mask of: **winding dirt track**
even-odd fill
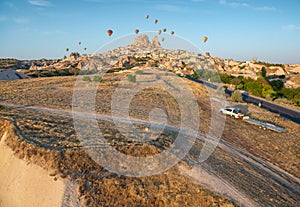
[[[242,206],[298,206],[300,199],[300,179],[273,165],[253,155],[222,140],[217,140],[211,137],[207,137],[201,133],[197,138],[196,144],[203,144],[204,141],[219,142],[216,151],[205,162],[200,163],[196,156],[188,154],[186,160],[194,167],[190,170],[183,168],[182,172],[196,181],[208,186],[212,190],[226,195],[237,202]],[[52,109],[42,107],[15,105],[4,103],[0,103],[8,107],[17,108],[21,110],[27,110],[39,112],[45,112],[51,114],[63,115],[73,117],[72,111]],[[121,117],[116,117],[120,122],[149,125],[150,123],[140,119],[125,119]],[[102,115],[96,115],[96,119],[113,121],[112,116]],[[180,129],[170,125],[166,125],[169,130],[178,132]],[[83,118],[88,118],[93,117],[93,114],[82,114]],[[165,125],[151,123],[154,127],[160,128]],[[194,132],[187,132],[188,134]]]

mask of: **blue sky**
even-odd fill
[[[300,0],[175,0],[171,1],[155,0],[68,0],[63,1],[49,0],[15,0],[7,1],[0,1],[0,57],[12,57],[22,59],[55,58],[60,58],[66,55],[65,49],[69,47],[71,51],[82,51],[85,46],[88,52],[92,53],[100,47],[113,39],[132,33],[137,28],[141,31],[155,31],[166,27],[169,31],[174,30],[175,34],[194,43],[204,52],[209,51],[211,55],[223,58],[232,58],[236,60],[250,60],[256,56],[258,60],[279,63],[300,63],[300,15],[299,11],[300,5]],[[112,37],[107,37],[106,32],[107,28],[115,31]],[[204,45],[201,39],[205,34],[209,39]],[[152,23],[155,18],[159,20],[158,24]],[[145,15],[149,14],[150,18],[146,20]],[[81,46],[76,45],[78,41],[82,42]]]

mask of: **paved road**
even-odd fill
[[[270,111],[271,112],[276,113],[283,117],[300,124],[300,111],[296,110],[280,105],[265,100],[248,94],[248,93],[243,92],[245,93],[242,93],[243,99],[246,103],[251,103],[257,105],[261,104],[261,107]],[[216,84],[201,80],[196,79],[190,76],[186,76],[186,78],[195,82],[200,83],[216,90],[219,86]],[[233,91],[226,88],[225,93],[226,93],[230,95],[234,92]]]

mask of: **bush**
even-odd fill
[[[127,79],[130,83],[131,82],[135,83],[136,81],[136,76],[131,74],[129,74],[128,76],[127,74]]]
[[[231,97],[233,101],[238,102],[243,102],[243,100],[241,92],[239,90],[235,90],[232,94]]]
[[[83,79],[83,81],[89,81],[90,83],[91,79],[89,76],[84,76]]]
[[[6,107],[2,105],[0,105],[0,110],[2,110],[6,109]]]
[[[232,76],[229,75],[225,73],[221,73],[220,76],[221,81],[226,84],[231,84],[232,80]]]
[[[241,81],[240,79],[236,77],[237,78],[233,78],[231,81],[232,84],[237,86],[238,85],[242,82]]]
[[[135,74],[142,75],[143,73],[143,71],[141,70],[137,70],[135,73]]]
[[[200,77],[197,72],[194,71],[193,75],[192,76],[193,78],[197,79],[201,78]]]
[[[103,82],[103,80],[101,76],[94,76],[93,79],[94,82]]]
[[[216,82],[220,83],[221,81],[219,74],[219,73],[213,70],[205,69],[199,69],[201,70],[197,70],[196,72],[201,79],[207,80],[212,82]]]

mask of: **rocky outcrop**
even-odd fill
[[[151,48],[151,44],[147,35],[143,34],[145,35],[141,35],[135,38],[134,42],[131,45],[131,46],[142,49],[149,49]]]
[[[149,38],[147,35],[143,34],[144,35],[141,35],[135,38],[134,42],[129,46],[131,46],[135,48],[143,49],[147,50],[152,49],[157,49],[162,48],[157,36],[154,37],[152,41],[152,43],[150,43]]]
[[[155,36],[152,41],[152,44],[151,45],[153,49],[156,48],[162,48],[160,42],[159,43],[158,38],[159,37]]]

